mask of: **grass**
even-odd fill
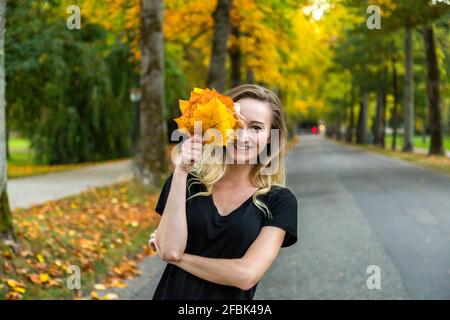
[[[425,142],[422,137],[423,136],[417,135],[414,138],[414,147],[426,149],[428,149],[430,144],[430,137],[426,135]],[[450,151],[450,136],[444,136],[444,147],[445,149]],[[386,135],[385,142],[387,147],[389,148],[392,146],[393,136],[391,135]],[[401,149],[403,145],[403,139],[404,139],[402,135],[398,135],[400,136],[397,136],[397,149]]]
[[[79,164],[44,165],[35,164],[33,160],[34,153],[30,148],[30,144],[29,140],[21,138],[10,138],[9,142],[10,154],[10,158],[8,161],[8,178],[17,178],[37,175],[81,168],[94,165],[126,160],[126,158],[122,159],[117,159],[105,161],[87,162]]]
[[[18,165],[33,165],[33,153],[30,148],[30,144],[29,140],[21,138],[9,138],[9,145],[10,157],[9,164]]]
[[[147,241],[150,234],[157,225],[160,216],[154,212],[157,194],[157,189],[146,189],[133,180],[106,187],[91,189],[78,195],[34,206],[28,209],[18,209],[13,212],[15,229],[20,242],[20,247],[17,251],[0,244],[0,299],[69,299],[89,295],[94,284],[107,279],[111,287],[124,285],[123,280],[136,274],[136,261],[151,253],[148,249]],[[81,291],[71,290],[66,287],[66,282],[69,276],[68,270],[73,264],[81,269]]]
[[[394,151],[390,149],[384,149],[380,147],[371,145],[363,145],[349,144],[342,141],[332,140],[338,143],[360,149],[361,150],[366,150],[383,154],[390,157],[403,160],[423,166],[446,174],[450,175],[450,158],[445,156],[431,156],[424,154],[420,154],[408,152]]]

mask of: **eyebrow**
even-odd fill
[[[258,121],[257,121],[253,120],[255,121],[250,121],[250,125],[252,123],[256,123],[260,124],[265,125],[264,122]]]

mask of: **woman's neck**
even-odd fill
[[[230,185],[237,186],[235,185],[243,186],[251,184],[250,177],[251,172],[255,165],[243,164],[229,164],[226,168],[225,174],[219,181],[225,185]]]

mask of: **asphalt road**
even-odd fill
[[[258,285],[255,299],[450,299],[450,177],[401,161],[348,146],[343,146],[317,136],[302,136],[299,144],[287,157],[287,183],[299,201],[299,241],[296,245],[282,249],[277,259]],[[142,275],[128,282],[130,287],[116,291],[122,299],[150,299],[165,265],[157,257],[145,258],[141,265]],[[379,271],[379,288],[368,289],[367,280],[375,277],[372,267]]]
[[[302,136],[299,146],[288,156],[288,184],[299,199],[299,220],[300,242],[291,248],[284,249],[266,276],[261,282],[256,295],[258,299],[450,299],[450,177],[401,161],[348,146],[343,146],[316,136]],[[369,289],[367,285],[368,274],[366,269],[371,265],[379,266],[381,289]]]

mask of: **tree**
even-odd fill
[[[214,21],[214,30],[212,46],[212,51],[207,82],[207,87],[214,88],[220,92],[225,89],[226,79],[226,70],[225,65],[227,53],[227,42],[231,27],[230,17],[230,13],[232,6],[232,0],[218,0],[216,8],[213,15]]]
[[[367,132],[368,110],[368,95],[367,88],[363,86],[361,89],[362,93],[361,92],[360,110],[358,118],[357,129],[356,139],[356,143],[361,144],[366,144],[367,142]]]
[[[439,77],[439,72],[434,36],[433,25],[423,27],[423,33],[426,56],[427,81],[429,120],[430,124],[434,124],[430,128],[430,143],[429,154],[438,154],[442,155],[445,154],[443,143],[441,120]]]
[[[233,25],[231,34],[232,34],[234,42],[229,49],[229,53],[231,65],[231,87],[235,87],[241,84],[241,71],[242,59],[240,43],[240,31],[237,26]]]
[[[162,0],[142,0],[141,5],[141,70],[140,81],[141,89],[140,112],[140,133],[135,161],[137,171],[137,175],[142,184],[148,186],[154,186],[159,184],[163,179],[168,167],[166,152],[167,146],[167,141],[166,137],[167,127],[163,113],[164,107],[164,44],[162,31],[163,17],[163,5]]]
[[[15,239],[11,212],[7,192],[7,175],[6,152],[6,124],[5,111],[6,107],[5,94],[5,84],[4,47],[5,22],[6,14],[6,0],[0,0],[0,241],[7,243],[15,243],[14,238]]]
[[[405,55],[405,71],[404,94],[404,113],[405,135],[403,151],[413,151],[414,125],[414,89],[413,66],[413,31],[417,28],[422,28],[424,38],[428,73],[427,84],[430,105],[429,110],[433,113],[429,113],[429,123],[433,136],[432,149],[430,145],[430,153],[440,153],[443,148],[442,143],[441,119],[438,113],[440,96],[436,84],[440,84],[435,72],[438,68],[438,62],[433,55],[435,48],[433,30],[430,31],[430,25],[441,17],[449,16],[450,8],[447,4],[440,2],[433,4],[429,1],[419,1],[399,0],[395,1],[386,1],[394,5],[389,8],[388,18],[384,20],[386,29],[390,31],[395,31],[402,27],[405,31],[404,49]]]
[[[7,2],[8,18],[6,22],[5,48],[6,90],[6,98],[8,105],[6,119],[9,130],[19,132],[31,141],[35,163],[46,164],[77,163],[129,157],[132,152],[130,135],[134,128],[131,124],[133,104],[130,99],[130,88],[137,86],[138,78],[136,63],[130,62],[131,52],[129,43],[122,43],[113,31],[107,30],[101,25],[92,22],[89,13],[83,5],[82,29],[78,30],[68,30],[66,26],[66,7],[62,1],[52,1],[45,4],[37,0],[16,0]],[[71,4],[69,0],[64,1]]]
[[[385,86],[386,80],[384,76],[384,72],[380,70],[378,77],[377,89],[376,106],[376,112],[374,126],[374,133],[373,131],[374,137],[373,144],[378,146],[384,147],[384,139],[385,123],[384,119],[386,106],[385,107],[386,95],[386,91]]]
[[[404,142],[402,150],[408,152],[413,151],[414,133],[414,87],[413,64],[414,64],[413,57],[413,32],[412,28],[406,28],[405,31],[404,45],[405,65],[404,95],[404,103],[403,107],[404,119]]]

